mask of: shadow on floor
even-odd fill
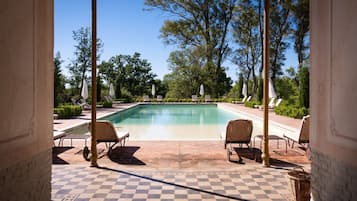
[[[74,147],[53,147],[52,150],[52,164],[69,164],[68,162],[59,157],[60,154],[69,150],[73,148]]]
[[[232,200],[244,201],[248,201],[248,200],[237,197],[235,197],[218,193],[216,192],[209,191],[195,187],[188,186],[175,183],[169,182],[162,180],[136,174],[125,171],[119,170],[114,169],[105,167],[98,167],[98,169],[106,170],[115,172],[119,174],[124,174],[130,176],[148,180],[159,183],[167,185],[169,185],[180,188],[187,189],[198,192],[203,193],[204,193]]]
[[[262,163],[263,161],[261,157],[262,153],[260,149],[254,148],[249,149],[247,148],[243,148],[235,147],[234,150],[234,155],[236,155],[235,161],[233,157],[233,160],[230,162],[233,162],[241,164],[245,164],[244,160],[256,161],[254,162]],[[281,159],[273,158],[275,157],[270,157],[270,165],[283,168],[294,167],[300,167],[299,165],[285,161]]]
[[[144,162],[134,156],[134,153],[141,148],[137,146],[127,146],[123,147],[117,146],[111,152],[109,156],[109,159],[114,162],[119,164],[126,165],[146,165]]]

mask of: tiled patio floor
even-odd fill
[[[133,200],[137,201],[142,200],[187,200],[191,201],[198,200],[243,200],[276,201],[291,200],[291,194],[288,187],[287,169],[278,168],[265,168],[260,165],[249,165],[241,166],[234,171],[195,171],[125,171],[103,167],[104,168],[91,168],[87,166],[65,165],[54,165],[52,176],[52,200],[56,201],[63,200],[71,200],[82,201],[93,200],[100,201],[123,200]]]
[[[261,163],[259,141],[255,146],[253,153],[246,149],[235,148],[236,152],[243,157],[243,164],[227,161],[226,151],[221,140],[211,141],[140,141],[130,140],[125,147],[116,147],[109,158],[106,154],[104,144],[98,145],[99,157],[98,164],[103,168],[90,168],[89,163],[82,158],[83,140],[74,140],[72,148],[68,139],[62,147],[54,147],[53,152],[52,193],[52,200],[129,200],[260,200],[291,200],[291,194],[289,190],[287,172],[296,167],[303,166],[305,170],[310,171],[310,162],[304,151],[296,147],[285,152],[285,145],[282,141],[279,148],[274,140],[269,143],[272,168],[264,168]],[[89,121],[89,112],[85,111],[84,115],[80,118],[72,120],[55,120],[54,125],[54,130],[61,130],[67,128],[71,125]],[[299,127],[300,120],[283,117],[270,113],[270,120],[287,126],[294,129]],[[262,115],[262,111],[231,104],[223,104],[224,107],[245,112],[259,117]],[[112,109],[103,109],[98,111],[98,117],[131,106],[129,105],[119,105]],[[238,161],[236,153],[232,160]]]

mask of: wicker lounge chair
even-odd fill
[[[294,143],[297,143],[302,145],[310,143],[309,142],[309,129],[310,119],[310,115],[306,115],[308,116],[304,116],[301,122],[301,124],[300,131],[293,133],[286,133],[282,136],[287,139],[289,145],[290,147],[290,142],[292,142],[292,148],[294,147]]]
[[[96,135],[97,139],[96,140],[98,144],[103,142],[106,143],[108,150],[107,154],[109,155],[111,152],[114,146],[119,142],[120,146],[125,146],[126,139],[129,138],[129,132],[127,131],[119,131],[114,126],[110,121],[102,120],[97,120],[96,123]],[[86,160],[89,160],[88,156],[89,152],[88,148],[85,147],[85,150],[83,151],[83,155]],[[89,123],[89,131],[91,128],[91,123]]]
[[[233,120],[229,121],[226,130],[225,142],[224,146],[227,151],[227,156],[229,161],[231,161],[230,156],[231,155],[233,151],[233,146],[232,148],[231,144],[246,144],[248,148],[250,148],[251,138],[253,127],[252,121],[250,120],[243,119],[239,119],[237,120]],[[227,145],[231,145],[228,147],[227,149]],[[240,160],[241,162],[241,159],[239,155]]]

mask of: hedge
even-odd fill
[[[104,108],[112,108],[112,102],[110,102],[104,101],[106,102],[102,102],[104,103],[102,104]]]
[[[290,117],[295,118],[302,119],[302,117],[309,114],[309,110],[308,109],[304,107],[300,107],[295,105],[287,105],[283,104],[274,108],[274,110],[276,114]]]
[[[81,106],[73,105],[60,105],[59,107],[55,108],[54,109],[54,113],[58,115],[58,118],[63,119],[70,118],[74,116],[79,116],[82,112],[82,108]]]
[[[248,101],[244,103],[244,106],[247,107],[253,108],[257,105],[261,105],[261,102],[259,101]]]

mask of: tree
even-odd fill
[[[101,102],[101,96],[102,84],[102,80],[100,74],[98,73],[96,80],[96,89],[97,97],[96,95],[97,102]]]
[[[243,82],[243,77],[242,73],[239,73],[238,84],[238,98],[242,98],[243,97],[242,92],[244,81]]]
[[[197,56],[197,52],[190,49],[183,49],[185,50],[171,52],[168,60],[170,64],[169,68],[172,72],[164,77],[164,81],[168,86],[168,90],[167,97],[172,98],[189,98],[193,94],[198,94],[200,85],[204,83],[205,91],[208,90],[210,85],[209,80],[204,80],[205,73],[202,69],[204,62],[200,56]]]
[[[132,56],[128,55],[118,55],[113,57],[109,59],[109,64],[105,63],[104,67],[102,68],[105,75],[106,75],[107,79],[114,80],[115,84],[115,89],[116,97],[119,98],[123,95],[121,93],[124,89],[132,95],[141,96],[144,94],[148,94],[151,90],[151,86],[154,82],[156,75],[152,73],[152,68],[150,63],[145,59],[140,59],[140,53],[135,52]]]
[[[280,1],[278,0],[271,0],[270,27],[270,67],[271,79],[275,88],[275,80],[277,76],[282,75],[281,67],[286,58],[284,53],[288,46],[287,37],[289,33],[291,26],[292,20],[291,22],[291,17],[290,13],[291,9],[291,0]]]
[[[299,68],[301,68],[303,64],[304,60],[308,59],[308,52],[309,48],[307,43],[306,42],[305,38],[307,34],[309,31],[309,0],[295,0],[295,2],[292,8],[294,9],[292,9],[294,16],[295,28],[293,31],[294,45],[294,49],[298,56]]]
[[[164,82],[159,79],[155,79],[154,82],[156,90],[156,94],[159,95],[161,95],[165,97],[168,90],[168,86],[167,83]]]
[[[243,82],[243,77],[242,73],[239,73],[238,80],[236,83],[231,89],[228,95],[230,97],[235,99],[242,98],[242,94]]]
[[[225,69],[221,66],[230,50],[228,43],[228,29],[231,21],[236,0],[224,0],[220,1],[208,0],[200,1],[164,0],[146,0],[145,4],[152,8],[156,8],[174,15],[176,20],[166,20],[161,30],[161,36],[167,44],[175,44],[184,49],[188,48],[201,52],[201,56],[205,61],[206,80],[210,80],[208,87],[208,93],[210,93],[214,96],[218,96],[224,94],[229,86],[221,87],[222,83],[225,85],[230,82],[225,73]]]
[[[301,67],[299,71],[299,105],[302,107],[309,108],[309,68],[307,67]]]
[[[257,12],[257,7],[253,4],[251,0],[241,0],[238,4],[233,20],[232,24],[234,41],[240,46],[235,52],[237,54],[233,58],[233,63],[237,64],[240,71],[245,75],[245,80],[249,80],[250,75],[252,75],[253,84],[252,91],[253,96],[256,92],[257,87],[256,68],[259,63],[258,63],[261,50],[259,39],[260,32],[259,31],[259,16]]]
[[[56,107],[61,103],[63,103],[64,99],[64,88],[65,90],[64,81],[64,77],[61,73],[61,65],[63,61],[62,62],[60,54],[58,51],[54,59],[54,107]]]
[[[262,73],[261,72],[258,78],[258,82],[257,95],[257,99],[258,101],[262,101],[263,99],[263,93],[264,81],[262,77]]]
[[[102,76],[107,82],[108,83],[113,83],[115,81],[117,72],[116,72],[117,70],[114,65],[114,63],[110,60],[109,62],[103,61],[102,62],[102,63],[98,65],[99,72]]]
[[[86,73],[91,72],[92,61],[91,60],[91,49],[92,45],[91,40],[92,42],[91,35],[91,31],[89,27],[82,27],[76,31],[73,31],[73,38],[77,43],[75,46],[75,53],[74,51],[75,58],[69,66],[69,73],[71,74],[71,78],[70,82],[72,86],[73,87],[78,89],[78,94],[81,88],[82,90],[83,81],[86,77]],[[100,52],[100,51],[103,46],[103,45],[100,39],[97,39],[97,52],[98,52]],[[98,61],[100,57],[100,54],[98,53],[97,58]]]

